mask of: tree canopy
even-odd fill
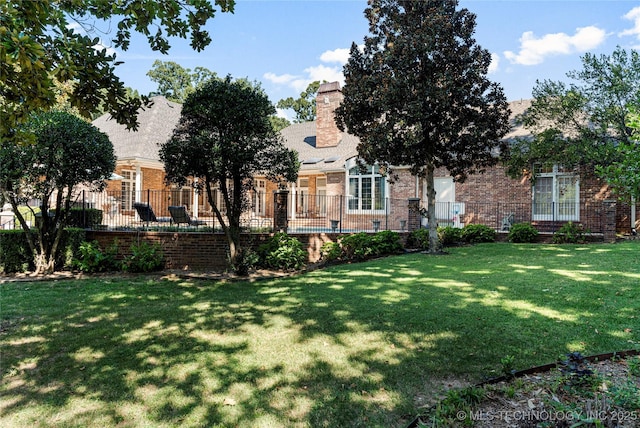
[[[204,67],[196,67],[193,72],[190,68],[185,68],[173,61],[163,61],[157,60],[153,63],[152,68],[147,74],[151,80],[158,84],[158,88],[155,94],[161,95],[174,102],[183,103],[189,93],[193,92],[195,89],[211,78],[218,78],[216,73]]]
[[[632,130],[625,121],[629,106],[637,104],[640,99],[640,56],[637,51],[627,51],[618,46],[611,55],[586,54],[581,58],[583,69],[568,72],[569,83],[546,80],[537,82],[532,92],[534,99],[530,108],[519,118],[519,122],[533,133],[533,138],[520,138],[512,145],[505,160],[509,175],[516,177],[521,176],[523,168],[530,170],[537,164],[548,166],[560,164],[567,168],[601,168],[618,161],[626,154],[617,148],[631,145]]]
[[[160,149],[160,159],[164,162],[167,181],[181,185],[186,184],[188,177],[195,177],[194,185],[205,193],[213,210],[227,237],[232,264],[238,259],[240,229],[240,216],[247,207],[247,192],[253,187],[253,178],[257,175],[263,175],[272,181],[282,183],[296,181],[299,167],[296,153],[285,148],[269,119],[275,109],[262,89],[244,79],[234,81],[228,76],[224,79],[211,79],[187,97],[182,108],[181,119],[172,136]],[[214,197],[213,189],[218,186],[226,208],[226,217]]]
[[[22,228],[28,232],[30,228],[17,205],[25,204],[29,199],[40,200],[41,223],[38,228],[38,241],[34,240],[31,233],[26,233],[30,248],[34,256],[36,273],[45,273],[53,271],[62,233],[71,204],[77,194],[73,192],[78,184],[85,184],[88,188],[99,190],[105,186],[105,181],[115,168],[116,161],[112,144],[107,136],[85,120],[67,112],[57,111],[34,114],[24,126],[25,131],[35,135],[35,143],[26,145],[7,144],[0,147],[0,188],[5,199],[9,201]],[[49,216],[52,199],[55,214]],[[28,207],[33,217],[37,214],[33,207]]]
[[[140,99],[128,97],[122,82],[115,74],[115,67],[119,64],[114,55],[99,47],[100,39],[89,35],[94,34],[96,22],[117,28],[112,41],[115,48],[125,50],[129,47],[132,31],[145,35],[151,48],[165,54],[170,48],[169,37],[190,38],[192,48],[199,52],[212,41],[204,26],[215,14],[217,5],[222,12],[233,12],[235,0],[215,0],[214,4],[206,0],[189,0],[181,3],[171,0],[131,0],[125,1],[95,0],[73,1],[38,0],[16,0],[0,3],[0,145],[8,142],[19,143],[31,138],[19,127],[35,110],[51,108],[55,103],[55,82],[73,82],[73,90],[69,96],[69,103],[87,118],[101,105],[119,122],[135,129],[137,112],[143,103]],[[72,23],[83,32],[75,32]]]
[[[295,99],[292,96],[285,99],[281,99],[276,106],[281,109],[291,109],[294,111],[295,115],[294,123],[300,123],[310,121],[314,121],[316,118],[316,97],[321,81],[314,81],[308,85],[305,91],[301,92],[299,98]]]
[[[465,9],[457,10],[458,1],[371,0],[365,14],[370,24],[370,35],[366,37],[363,51],[354,43],[351,48],[350,58],[344,68],[346,83],[343,89],[344,101],[336,111],[337,125],[360,138],[358,154],[368,164],[378,163],[393,178],[393,166],[409,166],[413,174],[425,178],[428,197],[427,217],[430,225],[435,225],[435,204],[434,169],[444,166],[456,180],[463,181],[468,174],[482,171],[498,162],[497,153],[502,138],[509,130],[509,110],[502,88],[486,78],[491,60],[490,52],[478,46],[473,36],[476,24],[475,15]],[[430,227],[430,250],[435,251],[439,248],[436,227]]]
[[[632,132],[631,140],[628,142],[622,142],[615,147],[617,154],[616,160],[605,166],[597,166],[596,171],[602,177],[612,186],[614,193],[624,200],[640,200],[640,107],[630,105],[626,125]]]

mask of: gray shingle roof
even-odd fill
[[[106,114],[94,120],[92,124],[108,135],[113,144],[116,157],[120,160],[125,159],[141,159],[159,162],[158,150],[160,145],[168,140],[179,121],[181,112],[181,104],[172,102],[161,96],[152,97],[154,103],[150,108],[139,111],[138,117],[139,125],[138,132],[128,131],[125,126],[117,123],[110,114]]]
[[[342,138],[338,145],[334,147],[316,148],[316,122],[305,122],[291,125],[281,131],[285,146],[298,152],[299,159],[302,163],[300,171],[311,170],[316,170],[323,171],[339,169],[344,167],[344,162],[348,159],[358,154],[356,149],[359,139],[355,136],[343,133]],[[305,164],[304,161],[313,162]]]

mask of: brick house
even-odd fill
[[[285,145],[298,152],[301,163],[298,181],[289,185],[289,217],[293,220],[319,220],[328,227],[331,219],[337,218],[336,210],[340,209],[340,218],[344,223],[355,218],[369,222],[383,216],[387,219],[387,228],[399,229],[399,223],[407,218],[407,200],[411,198],[424,200],[425,186],[406,169],[397,168],[398,180],[391,183],[373,166],[362,172],[356,165],[358,138],[339,131],[334,120],[334,111],[343,99],[339,84],[333,82],[321,84],[316,98],[317,121],[290,125],[281,132]],[[532,222],[541,230],[554,231],[561,223],[569,221],[580,222],[595,232],[602,230],[603,200],[610,198],[609,190],[603,182],[587,171],[566,171],[559,166],[537,172],[537,178],[533,184],[526,177],[516,180],[507,177],[502,166],[496,166],[484,174],[471,176],[463,183],[454,182],[445,169],[436,170],[437,214],[439,223],[460,226],[469,223],[483,223],[500,229],[504,219],[510,216],[514,222]],[[165,205],[186,205],[194,216],[203,216],[212,212],[209,203],[190,189],[172,189],[164,184],[163,166],[158,157],[158,145],[168,139],[180,116],[180,105],[155,96],[153,106],[139,114],[140,127],[138,132],[129,132],[105,115],[95,120],[93,124],[109,135],[118,158],[116,172],[124,179],[109,182],[109,190],[121,193],[122,210],[130,209],[131,202],[143,198],[146,189],[170,191],[170,197],[153,204],[161,209]],[[275,184],[257,176],[254,182],[255,190],[251,195],[252,204],[251,215],[261,219],[273,217]],[[617,230],[626,231],[635,219],[629,207],[619,205],[616,214]],[[513,118],[527,109],[531,101],[523,100],[510,103]],[[506,139],[527,135],[526,131],[514,124]]]

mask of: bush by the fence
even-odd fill
[[[86,241],[80,245],[78,257],[73,260],[73,267],[81,271],[81,272],[90,273],[110,271],[115,271],[120,269],[120,265],[116,259],[118,251],[117,241],[115,241],[107,248],[103,250],[97,241],[87,242]]]
[[[121,265],[122,270],[126,272],[141,273],[156,271],[164,269],[164,258],[160,244],[156,243],[152,245],[143,241],[138,244],[131,245],[131,254],[124,258]]]
[[[410,233],[407,239],[407,243],[406,244],[407,248],[418,248],[426,251],[429,247],[429,228],[421,228],[415,230]]]
[[[17,230],[0,230],[0,272],[4,274],[22,272],[34,269],[34,261],[23,230],[15,229]]]
[[[33,270],[35,266],[32,253],[29,248],[26,236],[23,230],[17,229],[15,230],[0,230],[0,272],[5,273],[15,273]],[[85,240],[86,235],[84,229],[72,228],[66,228],[63,233],[61,245],[61,249],[55,262],[56,269],[59,269],[72,266],[73,260],[77,257],[81,243]],[[33,235],[33,239],[37,242],[38,238],[37,231],[31,229],[30,233]]]
[[[446,226],[444,227],[440,227],[437,229],[439,240],[442,246],[451,246],[458,245],[462,240],[463,229],[451,226]]]
[[[584,243],[586,240],[586,236],[589,232],[582,224],[576,223],[569,221],[561,226],[559,230],[554,233],[552,240],[553,243],[561,244],[562,243]]]
[[[298,239],[290,236],[282,232],[278,232],[273,235],[263,244],[259,246],[258,251],[260,265],[271,269],[288,270],[297,270],[303,268],[307,260],[307,253]]]
[[[373,234],[362,232],[339,237],[336,243],[325,243],[321,248],[321,254],[324,261],[340,260],[347,261],[361,261],[371,257],[390,254],[394,254],[402,251],[403,247],[398,233],[391,231],[383,231]]]
[[[462,227],[461,237],[465,242],[473,244],[476,243],[491,242],[495,242],[497,233],[494,229],[485,225],[479,224],[469,224]]]
[[[103,218],[103,211],[98,209],[88,208],[83,209],[81,208],[71,208],[68,219],[68,227],[89,228],[93,229],[96,226],[102,224]]]
[[[509,231],[508,238],[509,241],[515,243],[532,243],[536,241],[538,236],[538,232],[536,228],[529,223],[517,223],[512,225]]]

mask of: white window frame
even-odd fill
[[[251,197],[252,205],[251,209],[252,213],[258,216],[265,216],[266,194],[266,180],[262,179],[254,179],[254,188]]]
[[[367,164],[365,173],[357,170],[359,167],[356,159],[352,158],[345,163],[346,174],[345,175],[345,187],[347,195],[347,208],[346,212],[352,214],[362,213],[369,214],[385,214],[388,202],[389,188],[388,181],[385,176],[380,173],[377,165],[371,166]],[[368,195],[362,195],[363,191],[363,183],[369,180],[370,188]],[[381,207],[376,209],[376,197],[380,190],[382,190]],[[355,189],[357,194],[352,194],[354,187],[351,186],[356,183]],[[366,205],[370,200],[371,208]],[[381,186],[375,184],[382,182]]]
[[[120,174],[123,178],[121,180],[121,206],[123,210],[133,210],[133,205],[136,200],[136,194],[138,190],[136,185],[137,183],[137,174],[135,170],[122,170]]]
[[[562,165],[555,165],[550,169],[535,173],[535,169],[542,169],[538,164],[534,169],[535,177],[535,181],[532,187],[532,219],[535,221],[580,221],[580,185],[579,176],[571,171],[565,171]],[[546,185],[552,184],[550,193],[545,191],[547,201],[543,202],[538,202],[538,196],[542,193],[535,188],[540,188],[543,184],[543,180]],[[562,183],[568,181],[572,184],[568,190],[574,194],[569,194],[568,197],[564,194],[567,190]],[[545,208],[544,204],[548,204]]]

